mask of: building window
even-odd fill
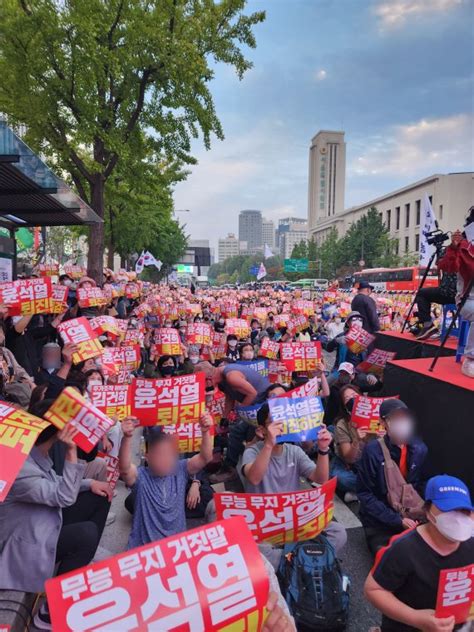
[[[391,224],[391,209],[389,209],[387,210],[386,219],[386,227],[390,232]]]
[[[409,249],[409,238],[407,235],[405,238],[405,253],[408,253]]]
[[[409,204],[405,204],[405,226],[407,229],[410,225],[410,204],[408,203]]]
[[[420,224],[421,212],[421,200],[416,200],[416,226],[419,226]]]
[[[399,230],[400,226],[400,207],[396,207],[395,212],[396,210],[396,230]]]
[[[418,252],[419,250],[420,241],[420,237],[418,233],[416,234],[415,235],[415,251]]]
[[[439,205],[439,219],[442,220],[443,218],[443,205]]]

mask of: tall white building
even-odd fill
[[[343,131],[327,131],[321,130],[312,138],[309,154],[308,212],[309,231],[314,232],[320,223],[344,211],[345,180],[346,148]]]
[[[218,262],[220,263],[229,258],[235,256],[239,255],[240,251],[240,246],[238,238],[233,233],[229,233],[226,238],[219,238],[218,243]]]
[[[301,218],[286,218],[279,221],[278,235],[279,233],[279,246],[280,256],[283,258],[291,258],[291,256],[294,246],[299,244],[303,241],[307,241],[308,237],[308,226],[306,221]]]
[[[272,249],[274,249],[275,243],[275,225],[273,221],[262,218],[262,242],[263,246],[268,245]]]

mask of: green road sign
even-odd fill
[[[284,272],[307,272],[309,264],[308,259],[284,259]]]

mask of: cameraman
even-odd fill
[[[457,277],[456,273],[448,273],[444,272],[439,287],[424,287],[418,291],[416,301],[418,308],[418,325],[419,329],[415,336],[419,340],[424,340],[430,338],[438,332],[438,328],[434,325],[431,313],[431,304],[436,303],[442,305],[452,304],[455,303]]]

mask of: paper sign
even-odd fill
[[[314,397],[318,395],[319,391],[319,381],[317,377],[314,377],[303,384],[289,391],[284,395],[279,396],[282,397],[289,397],[293,398],[304,397]]]
[[[44,415],[47,420],[60,429],[69,423],[79,430],[73,441],[83,450],[87,453],[91,451],[105,434],[110,429],[114,426],[115,422],[109,418],[79,394],[75,388],[71,387],[66,387]]]
[[[308,326],[308,322],[307,318],[302,314],[300,314],[295,316],[289,321],[287,326],[288,332],[294,335],[300,333],[305,330]]]
[[[269,369],[269,361],[266,359],[257,359],[255,360],[246,361],[240,360],[236,362],[236,366],[245,366],[253,370],[258,373],[263,377],[268,377]]]
[[[77,265],[65,265],[64,268],[64,273],[66,274],[73,279],[79,279],[87,274],[87,272],[85,268],[81,266]]]
[[[296,371],[300,372],[317,370],[319,366],[319,361],[321,357],[321,346],[320,342],[312,341],[314,342],[297,342],[281,343],[280,355],[281,361],[289,372]]]
[[[155,340],[154,351],[156,356],[169,355],[179,356],[182,352],[181,343],[178,330],[174,328],[163,328],[165,327],[155,330],[154,338]]]
[[[385,366],[387,362],[392,360],[396,356],[396,352],[392,352],[379,349],[374,349],[365,360],[361,362],[357,365],[356,370],[366,373],[370,373],[378,376],[382,375]]]
[[[272,422],[277,423],[283,423],[283,430],[281,435],[277,437],[277,443],[281,443],[287,441],[299,441],[316,440],[321,426],[324,414],[324,409],[320,397],[304,397],[300,398],[282,397],[278,397],[268,400]]]
[[[5,306],[9,308],[9,315],[20,315],[20,301],[18,291],[18,287],[16,283],[12,281],[5,281],[0,284],[0,304]]]
[[[189,423],[163,426],[163,432],[176,436],[178,444],[178,449],[181,454],[192,453],[200,451],[202,442],[202,431],[199,422],[195,422],[193,423]],[[214,434],[214,427],[211,427],[208,432],[212,437]]]
[[[50,312],[54,314],[60,314],[64,312],[68,307],[67,303],[69,288],[66,286],[55,284],[53,284],[52,289],[51,301],[51,305]]]
[[[125,326],[127,325],[126,321],[120,321],[112,316],[102,315],[94,318],[89,321],[92,328],[98,335],[109,333],[117,337],[122,333],[122,322]]]
[[[101,289],[102,288],[97,287],[93,287],[85,288],[82,287],[77,289],[77,295],[78,303],[81,308],[100,307],[107,305],[108,300]]]
[[[62,323],[56,328],[65,344],[72,343],[77,344],[78,350],[72,357],[74,365],[89,358],[97,357],[103,353],[103,348],[98,338],[97,333],[93,331],[88,320],[84,317],[79,317]]]
[[[214,331],[213,330],[212,339],[212,351],[216,359],[220,359],[225,357],[226,347],[226,334]]]
[[[359,354],[365,350],[375,340],[375,336],[369,333],[360,327],[352,326],[349,331],[345,336],[346,340],[346,344],[348,348],[351,352],[355,354]]]
[[[307,490],[288,493],[264,494],[240,493],[219,493],[214,495],[217,517],[224,520],[232,519],[236,516],[243,516],[256,541],[260,543],[265,542],[276,546],[294,542],[298,542],[314,538],[322,532],[330,522],[333,516],[334,504],[334,497],[337,479],[334,477],[320,487]]]
[[[108,417],[122,420],[131,415],[131,393],[129,385],[121,384],[115,384],[117,385],[93,386],[89,394],[92,404],[101,411]]]
[[[460,568],[440,570],[437,599],[435,614],[436,618],[448,618],[453,615],[455,616],[455,624],[461,624],[474,619],[474,564]]]
[[[21,469],[39,434],[50,424],[46,421],[14,407],[0,400],[0,502],[4,501],[16,477]]]
[[[205,632],[257,632],[263,628],[264,610],[268,597],[269,583],[262,557],[243,518],[238,517],[212,523],[120,554],[72,572],[48,580],[45,587],[51,615],[53,629],[63,632],[102,630],[159,631],[184,630]]]
[[[225,406],[226,399],[224,394],[219,389],[215,389],[215,392],[210,400],[206,396],[206,404],[208,412],[212,415],[215,424],[217,425],[221,420],[224,416]]]
[[[237,336],[237,338],[242,339],[246,338],[250,336],[250,327],[245,319],[233,318],[227,318],[225,326],[225,331],[227,335],[233,334]]]
[[[59,264],[57,263],[53,263],[51,264],[39,264],[37,270],[39,275],[43,277],[46,276],[59,276]]]
[[[22,316],[29,315],[49,313],[51,308],[52,284],[50,276],[41,278],[25,279],[14,281],[17,287],[20,306],[20,312]]]
[[[210,346],[212,343],[212,330],[211,326],[206,323],[192,323],[187,326],[187,330],[186,339],[187,343],[191,345],[199,345]]]
[[[201,372],[194,374],[162,379],[136,379],[132,384],[132,415],[139,419],[141,425],[167,425],[179,423],[188,423],[198,421],[205,411],[205,374]]]
[[[258,354],[260,356],[270,359],[277,359],[279,354],[280,348],[280,343],[272,340],[268,337],[264,337],[262,341]]]
[[[115,489],[120,474],[119,471],[119,458],[102,452],[98,452],[97,456],[101,458],[105,461],[107,468],[107,482],[110,486],[112,490]]]
[[[380,422],[380,417],[379,413],[380,405],[387,399],[393,399],[398,398],[398,396],[386,397],[369,397],[356,395],[351,415],[351,421],[357,428],[365,430],[371,433],[377,433],[384,432],[384,429]]]
[[[257,416],[258,410],[261,408],[262,404],[255,404],[257,405],[244,406],[235,405],[235,411],[239,420],[250,424],[256,426],[258,425]]]

